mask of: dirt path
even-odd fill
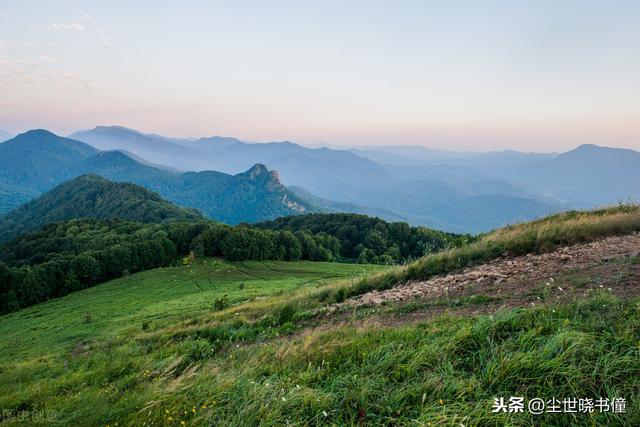
[[[384,291],[373,291],[342,303],[348,306],[377,305],[389,302],[403,302],[417,299],[439,301],[456,299],[481,295],[500,302],[499,306],[516,306],[533,305],[549,296],[564,300],[569,294],[587,293],[596,287],[605,288],[622,296],[629,296],[639,294],[640,273],[637,258],[640,253],[640,232],[631,235],[610,237],[595,242],[565,247],[549,253],[537,255],[531,254],[515,258],[501,258],[482,265],[466,269],[460,273],[440,276],[424,281],[411,281]],[[636,263],[624,262],[628,257],[636,257]]]

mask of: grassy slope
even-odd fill
[[[327,282],[380,270],[379,266],[309,262],[292,263],[268,261],[251,261],[239,263],[230,263],[214,259],[204,259],[190,266],[165,268],[143,272],[119,279],[7,315],[0,317],[0,336],[6,337],[0,345],[0,361],[15,360],[54,351],[74,344],[83,339],[107,338],[139,331],[145,321],[155,328],[211,312],[213,304],[217,298],[227,295],[230,303],[235,304],[295,290],[313,289],[317,286]]]
[[[508,237],[490,236],[469,248],[421,260],[416,264],[370,279],[333,281],[374,267],[308,263],[248,263],[236,266],[208,260],[194,266],[145,272],[0,318],[0,333],[6,337],[0,348],[0,408],[57,411],[59,423],[73,425],[143,425],[258,425],[357,425],[364,420],[373,425],[640,425],[640,303],[602,295],[574,304],[504,312],[491,316],[464,318],[445,315],[431,322],[395,327],[367,326],[366,322],[345,327],[338,316],[366,319],[375,313],[367,307],[328,316],[324,307],[337,296],[364,290],[363,284],[387,284],[388,277],[426,271],[423,266],[435,266],[443,272],[497,253],[487,240],[498,239],[500,252],[531,247],[545,250],[565,239],[587,239],[639,229],[638,210],[634,209],[575,217],[565,216],[510,230]],[[628,415],[491,415],[492,397],[513,395],[530,397],[626,397]],[[210,309],[211,301],[225,292],[235,306],[217,313]],[[332,283],[315,290],[318,280]],[[91,322],[83,323],[86,311],[91,312]],[[521,236],[546,236],[544,241]],[[269,297],[251,299],[257,292]],[[194,277],[205,293],[193,285]]]

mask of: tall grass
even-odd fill
[[[247,426],[314,425],[545,425],[549,426],[636,425],[640,420],[637,376],[640,371],[640,325],[636,306],[605,295],[573,305],[511,311],[477,318],[442,317],[430,323],[396,328],[343,328],[234,350],[231,356],[202,361],[198,374],[188,379],[189,386],[174,391],[167,382],[170,391],[156,390],[149,410],[128,414],[123,420],[136,424],[162,425],[169,418],[165,410],[190,424]],[[493,397],[523,396],[527,399],[622,397],[627,399],[627,414],[491,414]]]

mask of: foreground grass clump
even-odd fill
[[[471,266],[486,262],[504,255],[515,256],[531,253],[540,253],[552,251],[557,247],[593,241],[604,237],[640,231],[640,205],[621,205],[616,207],[589,211],[570,211],[550,216],[536,221],[504,227],[481,237],[475,242],[458,248],[426,256],[410,264],[392,269],[384,273],[363,278],[352,285],[334,289],[332,297],[335,302],[340,302],[347,298],[375,290],[387,289],[401,282],[409,280],[424,280],[439,274],[445,274]]]
[[[47,352],[32,358],[2,363],[0,406],[13,410],[50,410],[61,425],[232,425],[236,426],[325,425],[546,425],[550,426],[633,425],[640,423],[640,301],[623,302],[605,294],[577,304],[502,312],[493,316],[469,317],[442,316],[435,321],[391,328],[341,327],[240,345],[216,346],[216,336],[186,335],[178,339],[153,340],[151,334],[141,331],[128,336],[96,339],[73,349],[74,357]],[[627,414],[491,414],[494,397],[538,397],[627,398]],[[162,335],[173,335],[176,325],[153,332]],[[231,328],[238,321],[230,319],[225,324]]]

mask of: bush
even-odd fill
[[[212,310],[215,311],[221,311],[229,307],[230,305],[229,299],[228,298],[228,294],[227,296],[226,294],[221,297],[216,298],[213,303],[212,306]]]

